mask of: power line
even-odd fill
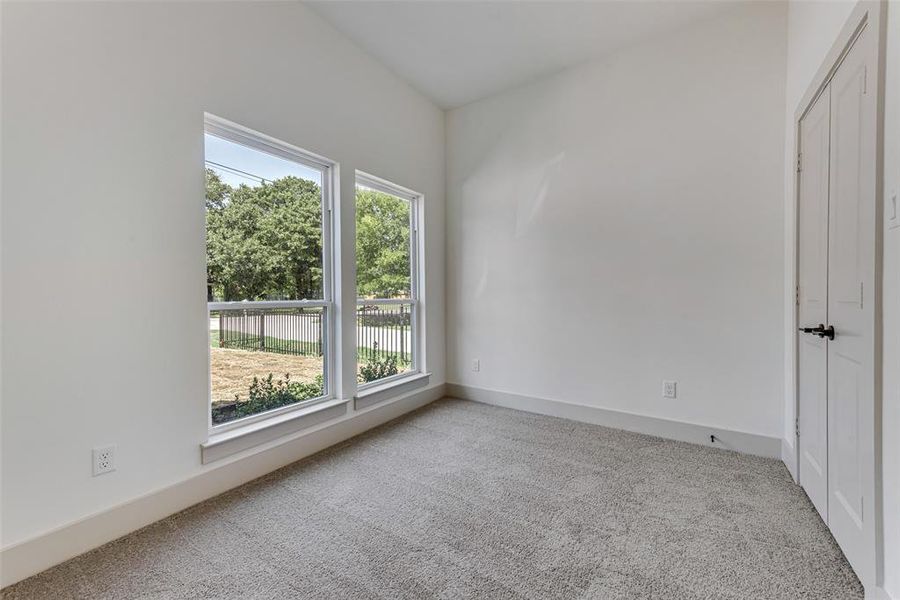
[[[256,180],[263,184],[272,183],[272,181],[257,175],[232,167],[208,160],[204,161],[207,165],[211,165],[217,167],[233,174],[239,175],[251,179]]]

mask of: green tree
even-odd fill
[[[322,222],[321,189],[315,182],[289,175],[257,186],[240,185],[235,188],[222,181],[214,170],[206,169],[207,261],[208,297],[227,300],[304,299],[322,298]],[[408,201],[373,190],[359,189],[356,193],[356,238],[358,295],[365,297],[407,297],[410,293],[410,206]]]
[[[358,295],[362,297],[408,297],[410,293],[410,205],[408,201],[374,190],[359,188],[356,192],[356,232],[357,288]]]
[[[321,297],[322,284],[321,191],[316,183],[292,176],[253,187],[243,184],[235,188],[223,182],[214,171],[207,169],[206,177],[207,237],[207,265],[209,296],[221,296],[225,300],[254,300],[272,298],[300,299]]]
[[[257,188],[257,198],[263,202],[265,213],[259,229],[260,236],[275,255],[276,271],[273,282],[276,289],[281,290],[281,294],[293,299],[322,298],[322,223],[321,190],[315,182],[292,176],[288,176]]]
[[[214,170],[206,168],[206,204],[207,210],[218,210],[224,208],[224,205],[227,200],[231,190],[231,187],[223,182]]]

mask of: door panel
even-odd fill
[[[874,346],[875,222],[875,98],[866,89],[874,55],[867,27],[862,32],[837,70],[831,82],[831,118],[830,135],[828,316],[835,329],[835,340],[828,342],[828,415],[829,462],[828,469],[829,506],[828,525],[852,566],[863,581],[871,580],[874,569],[874,499],[865,495],[874,483]]]
[[[827,323],[827,282],[829,165],[830,89],[826,88],[800,123],[800,147],[802,167],[799,178],[798,282],[799,286],[798,323],[804,327]],[[828,467],[827,408],[827,341],[814,335],[800,333],[798,341],[798,357],[799,431],[799,481],[824,520],[828,520],[827,471]]]
[[[859,408],[863,402],[861,391],[862,365],[851,357],[834,351],[829,366],[831,402],[834,412],[832,416],[836,423],[834,430],[837,435],[830,439],[832,451],[832,465],[833,499],[839,503],[840,507],[858,527],[863,519],[861,470],[859,462],[861,437]]]

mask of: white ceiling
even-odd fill
[[[443,108],[453,108],[494,94],[586,60],[606,54],[624,46],[714,15],[734,4],[728,2],[667,0],[659,1],[517,1],[403,0],[310,0],[307,4],[349,38]]]

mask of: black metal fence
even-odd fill
[[[357,309],[357,344],[359,360],[379,360],[393,355],[401,362],[410,363],[412,358],[411,335],[412,307],[404,304],[359,305]]]
[[[323,307],[294,307],[288,308],[244,309],[216,310],[210,311],[211,325],[211,342],[221,348],[248,350],[307,356],[322,356],[325,321]],[[362,361],[379,360],[392,356],[402,363],[412,363],[412,307],[407,304],[358,305],[356,316],[358,359]],[[219,327],[215,331],[214,321]]]
[[[210,311],[211,320],[218,318],[218,346],[222,348],[249,350],[307,356],[322,356],[323,351],[324,313],[322,307],[300,307],[294,308],[253,309]]]

